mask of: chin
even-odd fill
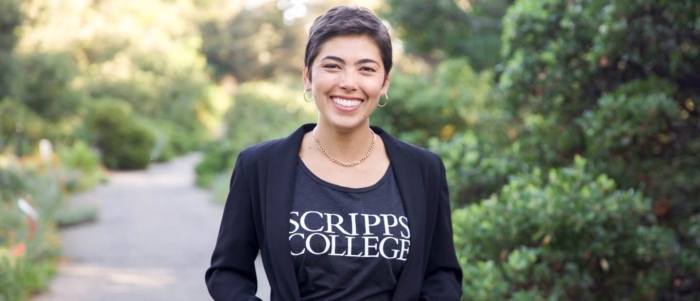
[[[325,118],[327,123],[333,128],[340,132],[350,132],[359,128],[365,126],[368,121],[367,119],[364,119],[359,116],[328,116],[331,118]]]

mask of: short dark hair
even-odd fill
[[[338,36],[353,35],[366,35],[374,41],[379,49],[386,76],[391,69],[393,63],[392,58],[392,48],[391,39],[387,29],[378,17],[374,15],[371,11],[365,8],[342,6],[338,6],[332,8],[322,15],[316,18],[310,29],[305,52],[304,63],[309,68],[318,54],[324,42],[331,38]],[[308,72],[309,79],[312,77],[310,68]]]

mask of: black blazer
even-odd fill
[[[313,123],[301,127],[288,137],[263,143],[244,150],[238,157],[231,180],[230,191],[225,208],[216,246],[212,256],[211,267],[206,271],[205,278],[209,292],[215,300],[259,300],[255,295],[257,288],[254,261],[260,249],[265,269],[270,283],[272,300],[300,300],[298,284],[288,241],[289,223],[299,150],[304,135],[315,127]],[[459,300],[462,293],[461,289],[462,271],[456,257],[453,241],[448,192],[443,162],[436,154],[400,141],[375,126],[371,128],[382,138],[397,181],[412,235],[409,255],[400,276],[392,300],[437,300],[442,301]]]

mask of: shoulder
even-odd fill
[[[304,135],[314,125],[308,124],[300,127],[288,136],[283,138],[267,141],[248,147],[241,151],[238,157],[238,162],[237,166],[242,167],[245,171],[254,170],[263,171],[273,161],[279,163],[286,161],[295,160],[298,156],[298,152]]]
[[[272,140],[250,146],[246,148],[239,153],[238,159],[241,165],[245,169],[251,169],[256,166],[260,166],[262,162],[263,163],[267,162],[275,154],[276,150],[283,140],[283,138]]]
[[[444,171],[444,165],[439,155],[432,151],[400,140],[383,131],[381,135],[387,148],[393,148],[397,153],[418,164],[419,164],[422,170],[438,170],[442,168]]]
[[[425,164],[436,165],[436,166],[442,163],[442,161],[439,155],[432,151],[409,143],[402,141],[397,139],[398,143],[406,150],[412,153],[420,163]]]
[[[257,160],[264,159],[269,156],[280,143],[284,139],[280,138],[280,139],[271,140],[250,146],[241,151],[240,156],[244,157],[248,160]]]

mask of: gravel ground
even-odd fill
[[[59,266],[59,274],[53,281],[49,290],[35,297],[34,301],[93,300],[115,301],[130,300],[211,300],[205,286],[204,277],[215,243],[223,207],[214,203],[211,194],[194,186],[194,165],[200,160],[200,155],[188,155],[164,164],[152,164],[147,171],[125,172],[115,172],[110,175],[110,182],[91,191],[74,197],[73,202],[94,202],[100,209],[100,216],[97,222],[68,228],[62,231],[63,254],[67,260]],[[259,288],[258,294],[264,301],[269,298],[270,291],[259,257],[255,264],[258,268]]]

